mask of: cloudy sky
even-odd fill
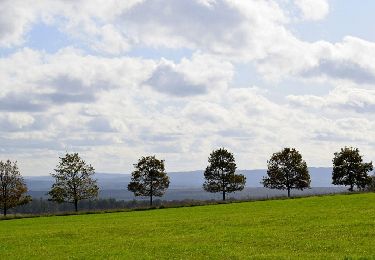
[[[331,0],[114,0],[46,1],[0,0],[0,158],[17,160],[24,175],[48,175],[65,152],[78,152],[100,172],[131,172],[133,163],[141,156],[154,154],[165,159],[167,171],[177,171],[203,169],[207,163],[207,158],[212,149],[224,146],[234,152],[238,167],[242,169],[265,168],[269,156],[283,147],[296,147],[303,155],[309,166],[330,166],[333,153],[345,145],[358,147],[368,161],[375,158],[375,25],[375,0]]]

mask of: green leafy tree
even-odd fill
[[[302,190],[310,187],[311,181],[306,162],[302,159],[302,155],[294,148],[285,148],[281,151],[273,154],[268,162],[267,177],[264,177],[262,182],[265,188],[287,190],[288,194],[289,198],[291,189],[297,189]]]
[[[31,201],[31,197],[26,194],[28,190],[23,178],[20,173],[16,162],[12,163],[9,159],[6,162],[0,161],[0,207],[3,211],[3,215],[6,216],[9,209],[22,205],[26,204]]]
[[[61,203],[64,202],[73,203],[75,207],[75,211],[78,211],[78,201],[94,198],[98,196],[99,187],[97,185],[97,180],[92,178],[95,173],[95,169],[79,157],[78,153],[71,154],[67,153],[64,157],[60,157],[60,161],[55,170],[55,174],[50,174],[55,178],[55,182],[48,194],[51,196],[51,200]]]
[[[170,181],[165,171],[164,160],[160,160],[153,156],[146,156],[139,159],[138,163],[134,164],[135,169],[132,173],[131,181],[128,185],[128,190],[132,192],[137,196],[144,196],[150,198],[150,205],[152,206],[153,201],[153,197],[160,197],[164,195],[169,186]]]
[[[236,165],[234,157],[232,153],[223,148],[221,148],[213,151],[208,159],[209,164],[206,169],[204,173],[205,181],[203,185],[204,190],[208,192],[215,193],[221,192],[223,201],[225,201],[227,193],[231,193],[236,191],[240,191],[244,189],[246,181],[245,175],[235,173],[236,169]]]
[[[373,170],[373,166],[372,162],[368,163],[364,163],[361,155],[358,148],[346,147],[339,152],[334,153],[333,163],[332,184],[336,185],[340,185],[349,186],[349,191],[353,191],[355,186],[359,189],[365,189],[371,180],[368,174],[370,172]]]

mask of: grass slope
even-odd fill
[[[49,217],[0,221],[0,259],[61,258],[115,258],[138,259],[158,258],[201,259],[282,258],[314,258],[375,257],[375,193],[370,194],[341,195],[284,200],[265,201],[194,207],[120,213]]]

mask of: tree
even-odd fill
[[[31,201],[31,197],[26,194],[28,190],[23,178],[20,173],[16,162],[12,163],[9,159],[6,162],[0,161],[0,207],[3,211],[3,215],[6,216],[7,214],[7,210],[13,208],[17,206],[26,204]]]
[[[268,177],[264,177],[262,182],[264,187],[272,189],[279,189],[288,191],[288,197],[290,197],[290,193],[291,189],[297,189],[302,190],[306,188],[310,188],[311,181],[306,162],[302,159],[302,155],[294,148],[285,148],[281,151],[273,154],[268,162],[268,168],[267,173]]]
[[[78,201],[83,200],[94,198],[98,196],[99,187],[97,185],[97,180],[92,177],[95,173],[95,169],[90,165],[86,164],[84,160],[79,157],[78,153],[71,154],[67,153],[64,157],[60,157],[60,163],[58,164],[54,174],[50,174],[55,178],[55,182],[52,186],[51,190],[48,194],[51,196],[51,200],[61,203],[63,202],[74,203],[75,211],[78,211]]]
[[[370,180],[366,188],[366,191],[373,192],[375,192],[375,174],[373,174],[370,178]]]
[[[223,200],[224,202],[226,198],[226,193],[230,193],[243,190],[246,182],[246,179],[244,175],[235,173],[236,169],[236,165],[234,157],[232,153],[223,148],[221,148],[213,151],[208,159],[209,164],[206,169],[204,173],[205,181],[203,185],[204,190],[208,192],[214,193],[221,192]]]
[[[165,171],[164,160],[160,160],[153,156],[146,156],[139,159],[138,163],[134,164],[135,169],[132,173],[131,181],[128,185],[128,190],[132,192],[137,196],[146,196],[150,197],[150,206],[152,206],[153,201],[153,197],[160,197],[164,195],[169,186],[170,181]]]
[[[346,147],[341,149],[341,151],[334,153],[333,163],[332,184],[337,185],[342,185],[349,186],[349,191],[353,191],[355,186],[359,189],[364,189],[368,185],[371,180],[368,174],[370,172],[373,170],[372,162],[368,163],[364,163],[362,157],[359,152],[358,148]]]

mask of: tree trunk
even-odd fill
[[[5,200],[3,204],[3,215],[6,216],[7,214],[7,204],[6,199],[7,199],[4,195],[5,199],[4,197]]]
[[[153,176],[151,173],[151,178],[150,189],[151,193],[150,191],[150,206],[152,206],[153,202]]]
[[[227,200],[226,199],[226,194],[224,190],[223,191],[223,195],[222,193],[223,197],[223,201]]]
[[[350,184],[349,192],[350,190],[352,192],[354,189],[354,185],[352,184]]]
[[[288,199],[290,196],[290,188],[286,189],[288,190]]]
[[[75,208],[75,212],[78,212],[78,200],[75,200],[74,203]]]

